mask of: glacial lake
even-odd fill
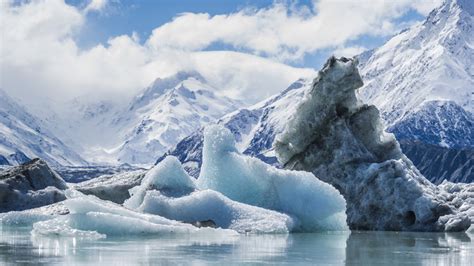
[[[8,227],[2,226],[0,230],[0,265],[24,264],[39,265],[153,265],[161,264],[170,265],[201,265],[205,264],[222,265],[260,264],[272,265],[276,264],[299,265],[309,264],[316,265],[474,265],[474,233],[418,233],[396,232],[328,232],[305,234],[273,235],[244,235],[232,237],[199,237],[181,235],[140,238],[119,238],[115,237],[98,240],[91,240],[72,238],[35,236],[30,234],[30,228]]]

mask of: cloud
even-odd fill
[[[197,69],[223,93],[252,102],[279,91],[301,76],[312,72],[313,70],[291,67],[272,60],[234,52],[190,52],[174,49],[152,49],[148,46],[140,44],[137,34],[117,36],[112,38],[105,44],[101,44],[86,50],[80,49],[74,40],[74,36],[84,25],[87,18],[83,11],[57,0],[42,0],[24,3],[20,5],[6,4],[0,14],[5,22],[0,25],[3,36],[0,61],[1,69],[0,87],[27,103],[33,104],[41,99],[66,100],[79,96],[88,95],[88,99],[98,98],[117,99],[131,97],[158,77],[165,77],[184,69]]]
[[[107,5],[109,1],[107,0],[91,0],[88,5],[84,8],[84,12],[86,13],[91,12],[99,12],[103,10]]]
[[[146,44],[157,49],[164,47],[191,51],[204,49],[216,43],[221,43],[259,55],[267,55],[282,61],[290,61],[299,59],[306,54],[314,52],[319,49],[337,47],[364,34],[378,36],[391,35],[400,30],[395,21],[408,11],[412,9],[425,13],[439,4],[439,0],[399,0],[395,1],[377,0],[343,1],[322,0],[314,2],[311,9],[306,6],[288,5],[278,2],[267,8],[261,9],[245,9],[232,14],[211,16],[205,13],[183,13],[176,17],[170,22],[154,30]]]
[[[426,9],[427,3],[417,7],[423,0],[373,1],[364,0],[355,2],[320,0],[311,7],[276,3],[265,9],[245,9],[235,13],[214,16],[189,13],[181,14],[168,23],[156,28],[150,36],[145,36],[144,43],[140,42],[137,34],[110,37],[107,42],[87,49],[79,48],[74,38],[86,23],[88,12],[101,10],[107,6],[107,1],[92,1],[82,9],[67,4],[61,0],[37,0],[26,2],[1,1],[0,9],[2,40],[0,44],[0,87],[24,101],[33,103],[42,98],[51,98],[57,100],[66,100],[77,96],[92,95],[97,98],[111,98],[124,99],[133,95],[159,77],[169,76],[179,70],[193,69],[198,71],[224,94],[253,102],[280,91],[297,78],[313,74],[314,70],[289,66],[281,62],[301,59],[306,54],[324,48],[331,47],[341,52],[353,53],[363,48],[359,47],[342,48],[346,42],[364,34],[379,35],[390,34],[398,27],[392,22],[410,8]],[[233,46],[238,51],[202,52],[216,42]]]
[[[335,50],[334,49],[333,55],[337,57],[353,57],[367,50],[367,48],[362,46],[351,46],[347,47],[340,47]]]

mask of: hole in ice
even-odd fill
[[[414,212],[413,211],[409,211],[405,214],[404,219],[404,221],[407,226],[409,226],[413,225],[416,221],[416,216]]]

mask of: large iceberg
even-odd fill
[[[446,193],[423,177],[413,164],[401,151],[398,143],[392,134],[385,133],[381,124],[379,112],[375,106],[362,104],[356,96],[356,92],[363,84],[356,66],[356,60],[343,58],[339,59],[332,57],[328,61],[313,82],[312,88],[306,94],[286,126],[285,131],[276,137],[274,147],[278,159],[285,168],[289,169],[310,171],[322,180],[331,184],[341,192],[347,203],[347,221],[350,228],[357,230],[398,230],[421,231],[465,231],[470,225],[470,219],[451,202],[452,198]]]
[[[203,163],[197,184],[200,189],[210,189],[221,192],[232,200],[284,213],[296,218],[298,222],[296,231],[335,230],[343,230],[347,228],[345,212],[346,207],[345,200],[335,188],[315,178],[313,174],[301,171],[281,170],[267,164],[258,159],[240,154],[236,149],[234,136],[228,129],[217,124],[206,127],[204,137]]]
[[[177,220],[189,223],[205,222],[210,223],[222,228],[231,229],[241,233],[283,233],[292,231],[295,226],[295,220],[287,215],[273,211],[237,202],[230,199],[218,192],[210,190],[198,190],[194,180],[185,171],[177,158],[169,156],[148,172],[140,185],[130,190],[132,197],[124,202],[125,207],[141,212],[159,215],[173,220]]]

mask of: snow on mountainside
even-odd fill
[[[152,164],[158,156],[175,145],[183,138],[204,125],[215,121],[221,116],[238,108],[242,103],[215,94],[216,89],[210,86],[201,75],[195,72],[178,72],[175,76],[163,79],[158,79],[140,95],[135,98],[123,115],[113,121],[113,124],[125,132],[122,144],[114,151],[119,162],[135,164]]]
[[[473,115],[474,97],[474,54],[473,5],[471,1],[453,0],[432,11],[424,23],[413,27],[395,36],[380,48],[359,55],[359,67],[365,84],[359,93],[363,100],[379,108],[389,132],[393,132],[397,138],[408,144],[401,146],[427,177],[438,183],[444,179],[468,182],[474,181],[472,174],[474,159],[472,151],[474,147],[474,120]],[[272,146],[275,135],[281,132],[287,120],[304,93],[309,87],[310,81],[300,80],[279,95],[252,107],[225,116],[219,121],[230,129],[236,137],[241,152],[256,156],[269,163],[276,164]],[[181,142],[169,153],[179,158],[192,175],[197,176],[201,161],[202,132],[195,132]],[[446,158],[457,158],[452,161]]]
[[[41,120],[35,117],[28,112],[0,89],[0,164],[5,164],[16,165],[27,162],[32,158],[39,157],[43,159],[53,166],[64,165],[87,165],[87,162],[55,136],[43,125]]]
[[[311,80],[300,79],[291,85],[281,93],[259,103],[247,108],[242,108],[219,119],[218,123],[224,125],[234,134],[236,141],[236,146],[240,152],[257,157],[270,164],[277,164],[276,158],[273,152],[272,145],[275,135],[279,133],[284,129],[286,122],[294,111],[297,103],[301,100],[306,90],[310,89]],[[187,171],[194,177],[198,176],[202,161],[203,132],[202,128],[180,141],[174,148],[158,159],[158,162],[168,155],[174,155],[180,160]]]
[[[153,164],[157,157],[172,147],[183,138],[207,123],[215,121],[225,114],[235,110],[243,104],[239,102],[216,94],[217,89],[208,84],[206,80],[198,73],[190,71],[188,72],[179,72],[172,76],[165,78],[158,78],[138,95],[130,100],[119,102],[113,99],[94,100],[93,95],[79,97],[65,103],[56,109],[45,106],[35,106],[34,110],[46,123],[51,131],[90,162],[101,165],[113,165],[125,163],[145,166]]]
[[[474,147],[474,136],[473,131],[474,123],[472,113],[470,113],[452,101],[430,101],[424,103],[418,108],[416,112],[412,112],[406,115],[403,120],[389,127],[388,131],[393,132],[399,140],[418,140],[428,144],[432,144],[444,147],[458,148],[467,147]]]
[[[359,56],[359,68],[365,84],[360,93],[364,101],[375,105],[379,108],[386,123],[393,132],[402,134],[403,138],[410,137],[432,144],[457,147],[474,146],[474,115],[474,9],[472,0],[448,0],[440,7],[432,11],[424,22],[398,34],[382,46]],[[438,139],[432,135],[435,131],[439,135]]]

